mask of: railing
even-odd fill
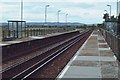
[[[105,29],[100,29],[100,30],[106,41],[115,55],[120,62],[120,36],[110,32],[111,31],[103,30]]]
[[[29,27],[31,28],[27,27],[26,30],[22,31],[17,33],[16,31],[4,30],[2,31],[3,35],[2,34],[3,41],[16,39],[17,38],[23,38],[31,36],[41,36],[49,34],[58,33],[66,32],[75,30],[75,28],[67,27],[62,27],[64,28],[58,27],[53,28],[55,27],[51,28],[53,27],[50,28],[38,28],[34,27],[34,28]]]

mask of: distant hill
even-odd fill
[[[67,23],[68,26],[81,26],[85,24],[82,23]],[[32,22],[28,22],[27,25],[35,25],[39,26],[40,25],[44,25],[44,23]],[[58,24],[57,22],[49,22],[45,24],[48,26],[57,26]],[[59,26],[65,26],[67,24],[65,23],[60,23],[59,22]]]
[[[27,22],[27,25],[36,26],[44,25],[44,23],[42,22]],[[86,24],[80,23],[76,23],[78,22],[72,23],[71,22],[67,23],[67,25],[70,26],[82,26]],[[47,22],[46,25],[49,26],[57,26],[58,24],[57,22]],[[0,23],[0,26],[7,26],[9,24],[7,23]],[[66,24],[66,23],[59,23],[59,27],[60,26],[66,26]]]
[[[0,26],[5,26],[9,24],[6,23],[0,23]]]

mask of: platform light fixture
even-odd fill
[[[50,5],[46,5],[45,8],[45,25],[47,21],[47,7],[50,7]]]

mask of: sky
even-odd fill
[[[107,10],[109,14],[110,10],[110,8],[106,5],[109,4],[112,6],[111,12],[112,10],[112,15],[115,15],[116,17],[116,8],[117,0],[23,0],[23,20],[27,21],[28,22],[45,22],[45,5],[49,5],[51,6],[47,7],[47,22],[57,22],[57,11],[60,10],[61,10],[60,14],[59,15],[60,18],[59,19],[60,22],[65,22],[65,15],[68,14],[67,18],[67,22],[77,22],[81,23],[90,24],[102,23],[103,21],[103,14],[106,12],[103,10]],[[1,0],[0,5],[0,16],[3,18],[0,18],[0,22],[7,22],[7,20],[20,20],[21,13],[20,4],[21,0]]]

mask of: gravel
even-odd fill
[[[50,80],[54,80],[61,71],[70,60],[74,55],[80,47],[82,45],[80,40],[79,42],[76,43],[78,44],[76,44],[69,49],[57,58],[55,59],[43,68],[39,70],[29,77],[30,78],[39,78],[40,80],[44,79],[42,80],[47,80],[45,79]]]

